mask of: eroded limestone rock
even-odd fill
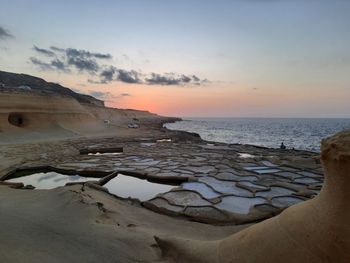
[[[263,263],[268,262],[285,262],[289,263],[296,262],[314,263],[325,262],[349,262],[350,256],[350,211],[349,207],[350,193],[350,131],[348,130],[322,141],[321,150],[321,157],[325,172],[325,183],[320,194],[313,199],[291,206],[279,215],[252,226],[223,240],[208,242],[202,242],[191,240],[183,240],[167,238],[155,238],[166,256],[183,263],[198,262],[242,263],[247,262]],[[275,197],[272,201],[293,203],[292,197]],[[309,173],[302,175],[312,177]]]

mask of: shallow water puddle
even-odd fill
[[[274,173],[282,171],[280,169],[272,168],[268,166],[250,166],[248,167],[244,167],[245,170],[251,171],[255,172],[259,174]]]
[[[254,155],[249,154],[247,153],[238,153],[240,159],[241,157],[242,159],[249,158],[253,158],[256,156]]]
[[[117,155],[121,155],[124,154],[120,152],[110,153],[102,153],[98,152],[96,153],[88,153],[88,155],[103,156],[110,156]]]
[[[158,139],[157,142],[170,142],[173,140],[171,139]]]
[[[215,198],[220,196],[221,194],[218,193],[212,190],[210,187],[203,183],[199,182],[189,182],[187,183],[183,183],[182,186],[183,189],[190,190],[194,191],[200,194],[205,198],[210,199]]]
[[[258,204],[262,204],[266,203],[266,199],[257,197],[255,198],[250,198],[234,196],[225,196],[227,197],[223,197],[221,202],[215,206],[220,209],[226,210],[230,212],[241,214],[248,214],[251,207]]]
[[[109,191],[111,193],[124,198],[132,197],[133,198],[137,198],[141,201],[145,201],[150,199],[154,197],[158,194],[170,191],[174,186],[170,185],[154,183],[149,182],[146,180],[144,180],[130,176],[122,175],[124,174],[120,174],[114,178],[104,185]]]
[[[253,196],[253,193],[248,190],[245,189],[240,187],[237,187],[235,182],[231,182],[218,180],[212,177],[202,177],[198,179],[200,180],[199,181],[209,185],[216,191],[223,194],[233,194],[238,196],[251,197]]]
[[[58,187],[63,186],[67,183],[74,182],[97,181],[101,178],[84,177],[77,175],[67,175],[54,172],[48,172],[46,173],[37,173],[7,180],[5,181],[10,182],[21,182],[25,185],[31,185],[35,187],[37,189],[52,189]]]
[[[277,207],[281,208],[290,206],[298,203],[304,201],[303,199],[295,197],[289,196],[284,196],[280,197],[276,197],[272,199],[272,204]]]
[[[271,198],[271,197],[288,196],[289,196],[296,192],[295,191],[282,187],[275,186],[271,186],[269,191],[262,191],[255,194],[255,196]]]
[[[156,143],[150,142],[148,143],[140,143],[140,146],[143,147],[148,147],[156,145]]]

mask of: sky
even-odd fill
[[[0,70],[34,75],[70,88],[78,92],[91,95],[104,100],[108,107],[142,109],[169,116],[195,117],[350,117],[350,1],[346,0],[180,0],[130,0],[126,1],[110,0],[41,1],[37,0],[0,0]]]

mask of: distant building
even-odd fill
[[[139,128],[139,125],[134,123],[129,123],[128,126],[128,128]]]
[[[17,89],[30,91],[31,89],[32,91],[31,87],[30,87],[26,85],[20,85],[22,86],[18,86]]]

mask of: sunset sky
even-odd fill
[[[350,117],[350,0],[232,0],[228,1],[186,0],[181,1],[153,0],[103,1],[99,0],[67,1],[2,0],[0,4],[0,70],[34,75],[104,100],[107,106],[148,110],[164,115],[187,117]]]

